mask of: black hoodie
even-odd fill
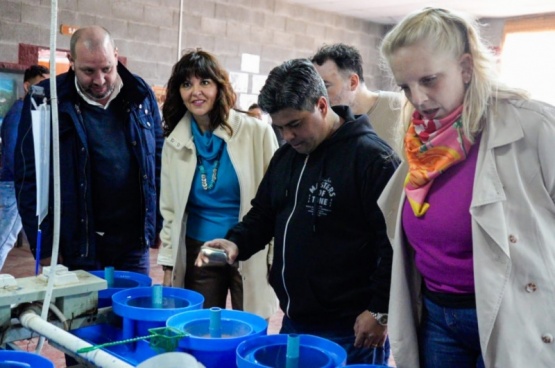
[[[333,135],[324,141],[310,155],[300,154],[287,144],[276,152],[252,202],[253,206],[241,222],[229,231],[227,238],[238,245],[240,260],[245,260],[261,249],[274,237],[274,257],[269,281],[278,295],[281,308],[293,322],[320,329],[352,328],[357,316],[365,310],[384,313],[388,310],[392,252],[386,233],[385,221],[377,203],[377,199],[398,165],[398,158],[390,147],[376,135],[365,114],[355,118],[347,106],[338,106],[333,108],[345,121]]]

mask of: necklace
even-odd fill
[[[208,186],[206,171],[202,162],[202,157],[199,155],[197,155],[198,165],[201,178],[201,185],[203,190],[207,191],[213,189],[216,183],[217,179],[218,170],[221,157],[225,144],[222,144],[218,152],[214,165],[212,172],[211,181]]]

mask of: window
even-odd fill
[[[555,42],[555,14],[545,16],[516,19],[507,21],[505,25],[504,40],[501,55],[501,76],[505,82],[512,86],[528,90],[531,94],[532,98],[541,100],[555,105],[555,75],[553,71],[555,66],[555,50],[553,46]]]
[[[69,61],[67,57],[67,51],[56,50],[56,75],[67,72],[70,66]],[[50,49],[44,48],[39,48],[38,53],[38,64],[47,67],[45,68],[50,68],[50,55],[51,57]]]
[[[23,71],[0,70],[0,126],[2,125],[3,119],[17,98],[23,97],[24,93],[23,86]]]

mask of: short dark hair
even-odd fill
[[[253,109],[260,108],[260,106],[256,103],[252,103],[254,104],[251,104],[248,108],[249,111]]]
[[[318,73],[309,59],[294,59],[285,62],[279,66],[274,68],[269,74],[265,84],[260,92],[258,99],[258,103],[265,112],[272,114],[286,108],[291,108],[297,110],[312,111],[318,100],[323,96],[328,98],[327,91],[323,81]]]
[[[340,71],[347,72],[353,72],[357,74],[360,81],[364,82],[363,63],[360,53],[355,47],[341,43],[330,45],[325,45],[321,47],[311,59],[312,62],[318,65],[322,65],[328,60],[332,60],[337,66]]]
[[[31,66],[25,70],[24,75],[24,82],[27,82],[32,79],[38,76],[43,77],[50,74],[49,69],[41,65],[33,65]]]
[[[218,91],[215,103],[209,114],[210,121],[209,126],[210,130],[214,130],[219,126],[223,126],[232,136],[233,130],[227,121],[231,110],[235,104],[236,100],[236,95],[231,84],[228,73],[213,54],[200,49],[196,49],[187,51],[178,62],[173,66],[172,73],[167,84],[166,95],[166,99],[162,107],[162,111],[164,119],[164,127],[166,136],[170,134],[188,110],[184,104],[180,92],[180,88],[186,80],[194,76],[203,79],[210,79],[217,85]]]

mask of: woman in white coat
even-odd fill
[[[162,155],[160,207],[164,222],[160,237],[162,241],[158,259],[164,270],[164,285],[172,285],[198,291],[205,297],[204,308],[217,307],[225,308],[229,290],[233,308],[258,314],[267,319],[277,311],[277,298],[268,282],[267,275],[271,260],[268,246],[247,261],[234,265],[218,265],[199,268],[193,265],[203,243],[215,237],[223,237],[229,228],[236,224],[250,208],[250,203],[278,145],[271,126],[234,109],[236,98],[227,73],[212,54],[201,50],[195,50],[185,54],[173,68],[167,87],[166,100],[162,108],[167,138],[163,147]]]
[[[473,21],[447,10],[427,8],[407,16],[384,37],[381,49],[396,81],[408,99],[404,139],[405,162],[399,167],[380,198],[394,252],[388,329],[394,358],[399,368],[468,368],[483,367],[494,368],[551,367],[555,364],[555,176],[555,107],[528,99],[524,92],[504,86],[497,78],[495,59],[480,39],[477,27]]]

